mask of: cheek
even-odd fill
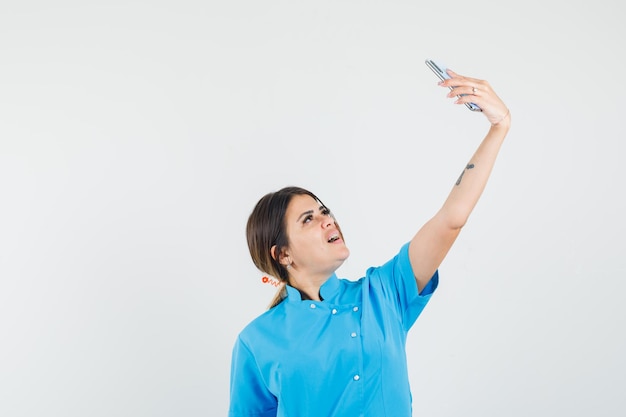
[[[311,234],[302,233],[297,233],[291,237],[289,245],[292,254],[297,255],[299,254],[302,255],[310,254],[313,249],[319,245],[319,240]]]
[[[290,242],[290,246],[291,250],[295,252],[299,252],[305,249],[310,246],[310,242],[306,237],[301,235],[298,235],[291,238]]]

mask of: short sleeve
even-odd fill
[[[229,417],[275,417],[277,412],[277,402],[276,397],[269,392],[260,373],[255,359],[253,354],[245,343],[239,338],[238,338],[233,349],[231,367],[230,396]]]
[[[367,275],[370,281],[370,288],[379,290],[386,303],[394,308],[406,332],[410,329],[424,309],[438,285],[438,270],[436,272],[422,291],[418,292],[417,284],[413,272],[408,253],[409,243],[405,243],[401,248],[398,254],[382,266],[368,269]]]

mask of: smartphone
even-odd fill
[[[437,63],[432,60],[426,60],[425,62],[428,67],[442,80],[448,79],[452,78],[446,72],[447,67],[441,63]],[[468,108],[473,111],[482,111],[482,109],[477,105],[473,103],[464,103]],[[455,87],[450,87],[451,91]],[[466,95],[463,94],[458,97]]]

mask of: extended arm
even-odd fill
[[[497,96],[486,81],[461,76],[449,70],[452,78],[441,83],[445,87],[456,87],[447,96],[452,97],[462,94],[467,94],[457,100],[456,103],[473,102],[480,106],[491,125],[487,134],[462,172],[440,210],[417,232],[410,243],[409,254],[414,274],[420,291],[424,288],[445,257],[466,222],[484,190],[502,143],[510,127],[510,114],[504,103]]]

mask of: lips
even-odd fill
[[[338,241],[340,238],[340,236],[338,232],[333,232],[329,237],[327,240],[328,243],[332,243]]]

